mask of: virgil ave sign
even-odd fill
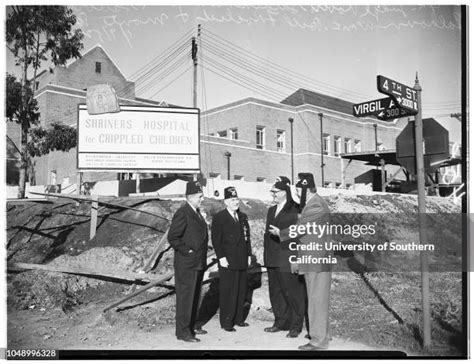
[[[376,116],[378,119],[386,121],[402,117],[408,116],[413,114],[402,108],[398,105],[392,97],[388,97],[384,98],[353,105],[353,116],[357,117]]]
[[[417,113],[419,109],[417,93],[414,89],[380,75],[377,75],[377,87],[378,91],[382,93],[390,96],[394,98],[399,106],[411,112]]]
[[[199,146],[199,109],[191,108],[174,108],[139,106],[121,106],[120,112],[95,115],[90,115],[87,110],[86,105],[78,105],[78,125],[77,168],[81,171],[109,171],[126,172],[134,171],[138,172],[197,173],[200,169]]]

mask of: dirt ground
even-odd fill
[[[271,325],[273,320],[265,273],[257,272],[251,276],[247,301],[249,327],[230,333],[220,330],[218,322],[218,280],[213,272],[203,287],[201,318],[208,333],[200,337],[202,341],[194,344],[177,341],[174,335],[174,295],[172,279],[104,313],[103,309],[141,286],[121,281],[98,279],[93,277],[36,270],[9,271],[7,277],[7,334],[8,348],[45,348],[71,350],[293,350],[307,342],[302,333],[298,339],[287,339],[284,333],[266,334],[262,329]],[[410,269],[387,272],[366,270],[364,257],[338,256],[339,262],[332,279],[330,320],[332,337],[329,350],[356,351],[399,351],[408,355],[451,356],[465,356],[465,323],[463,319],[462,277],[460,272],[440,269],[430,272],[430,286],[432,317],[432,349],[423,349],[421,338],[421,297],[418,272]],[[102,207],[99,212],[99,221],[96,238],[89,240],[89,206],[62,199],[46,203],[16,203],[7,205],[7,257],[9,266],[17,262],[43,264],[56,267],[93,267],[97,269],[113,268],[117,271],[133,273],[139,272],[154,250],[170,219],[182,202],[118,198],[111,201],[115,204],[132,206],[161,217],[115,207]],[[332,211],[345,213],[364,212],[368,218],[377,222],[380,232],[378,238],[411,238],[413,221],[408,212],[416,211],[416,196],[386,195],[382,196],[329,196],[328,202]],[[434,222],[429,238],[437,243],[438,251],[430,257],[433,267],[457,263],[461,260],[462,249],[459,239],[459,207],[444,199],[428,198],[428,211],[443,216],[442,222]],[[262,234],[268,205],[250,199],[242,204],[242,210],[249,215],[252,235],[252,248],[257,262],[263,262]],[[151,274],[158,276],[172,272],[172,251],[167,244]],[[420,262],[417,254],[390,255],[390,263],[395,266],[401,262]],[[222,207],[220,201],[206,200],[204,206],[209,218]],[[382,257],[375,263],[382,264]]]

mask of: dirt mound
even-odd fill
[[[143,199],[118,198],[106,200],[113,205],[100,206],[96,237],[89,241],[90,205],[82,203],[77,206],[72,201],[61,199],[43,203],[31,202],[7,203],[7,253],[8,265],[17,262],[43,264],[56,267],[110,269],[131,273],[140,271],[155,249],[176,210],[182,205],[184,201],[166,201]],[[145,292],[106,314],[100,314],[103,308],[141,287],[77,275],[48,272],[38,270],[8,274],[7,281],[9,310],[39,310],[45,315],[61,314],[72,315],[79,321],[95,317],[90,324],[90,330],[112,330],[117,327],[133,330],[152,331],[174,323],[174,299],[172,281]],[[419,341],[420,314],[419,273],[414,271],[390,273],[358,271],[348,264],[352,257],[340,257],[338,264],[347,270],[336,269],[332,285],[331,323],[335,335],[361,340],[371,345],[401,346],[415,352],[422,351]],[[326,196],[331,211],[345,214],[356,213],[378,224],[378,240],[388,239],[417,240],[416,227],[417,196],[388,194],[369,196]],[[462,349],[451,343],[462,338],[462,279],[460,273],[432,273],[432,302],[435,333],[434,339],[444,353],[457,353]],[[441,222],[431,221],[429,238],[443,248],[431,257],[437,267],[461,259],[462,247],[458,239],[460,230],[459,219],[460,207],[446,199],[427,197],[427,212],[446,215]],[[250,318],[271,322],[273,317],[268,296],[268,285],[265,274],[256,273],[249,282],[250,294],[247,305]],[[245,200],[240,207],[249,217],[253,252],[258,262],[263,263],[263,235],[268,205],[256,200]],[[218,280],[213,276],[203,287],[203,315],[209,319],[218,313]],[[172,272],[173,251],[167,244],[152,272],[158,276]],[[223,208],[223,202],[206,198],[203,207],[210,221],[215,213]],[[395,263],[411,260],[418,264],[418,252],[409,255],[400,253]],[[133,211],[116,205],[129,206],[146,212]]]

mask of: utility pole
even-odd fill
[[[318,113],[318,115],[320,119],[320,143],[321,149],[320,147],[321,159],[321,187],[324,187],[324,153],[323,142],[324,144],[323,135],[323,113]]]
[[[192,49],[193,71],[193,107],[195,108],[199,107],[197,105],[197,73],[198,57],[197,59],[198,46],[196,41],[196,37],[192,37]],[[200,30],[201,25],[199,23],[198,28],[198,32],[197,36],[199,39],[201,28]],[[197,182],[197,175],[195,172],[193,175],[193,180]]]
[[[196,108],[197,106],[197,47],[196,38],[192,36],[192,50],[193,70],[193,107]]]
[[[193,71],[193,107],[197,109],[197,74],[198,56],[197,58],[198,47],[196,39],[196,37],[192,37],[192,49]],[[201,26],[199,23],[198,27],[198,31],[197,36],[199,39],[201,30]]]
[[[291,182],[293,185],[294,181],[294,159],[293,140],[293,124],[294,120],[293,118],[289,118],[290,126],[291,148]]]
[[[419,221],[419,232],[420,244],[426,244],[427,240],[426,215],[425,192],[425,180],[424,157],[423,123],[422,118],[422,106],[421,93],[422,89],[418,79],[418,74],[416,74],[415,84],[413,88],[417,94],[419,110],[415,117],[415,148],[417,172],[418,205]],[[431,344],[431,317],[430,308],[428,259],[427,252],[422,250],[420,253],[422,300],[423,326],[423,347],[428,348]]]

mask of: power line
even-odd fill
[[[249,77],[235,71],[229,67],[225,66],[220,63],[209,58],[206,58],[208,64],[228,75],[231,79],[225,77],[220,74],[220,76],[228,79],[232,82],[239,84],[244,87],[248,89],[263,95],[269,96],[273,99],[277,100],[278,102],[286,95],[276,90],[266,86]]]
[[[345,89],[337,87],[331,84],[316,80],[305,75],[303,75],[264,58],[230,42],[207,29],[205,29],[207,35],[215,42],[221,46],[225,47],[242,55],[246,55],[250,59],[256,60],[260,63],[267,64],[267,69],[277,70],[283,74],[291,75],[291,77],[307,84],[309,82],[316,84],[319,88],[323,87],[326,93],[328,89],[333,89],[333,93],[337,92],[338,94],[345,93],[353,94],[358,97],[367,98],[370,96]]]
[[[320,81],[310,78],[306,75],[300,74],[255,54],[239,46],[232,43],[208,29],[203,29],[207,37],[207,45],[214,46],[214,54],[216,47],[221,54],[226,54],[229,62],[228,56],[235,57],[241,60],[245,59],[246,63],[252,63],[255,71],[255,61],[257,61],[260,75],[265,74],[267,78],[275,76],[281,80],[285,79],[290,81],[292,85],[296,85],[297,88],[302,88],[298,85],[305,85],[309,88],[314,88],[315,84],[324,88],[324,92],[328,94],[332,93],[336,93],[338,98],[343,94],[349,94],[357,96],[359,98],[367,98],[372,97],[367,95],[342,88]],[[442,105],[460,105],[460,103],[455,101],[451,102],[447,101]],[[426,103],[427,108],[431,105],[438,105],[441,103]],[[272,66],[270,67],[265,67],[264,64]],[[219,55],[223,58],[227,57]],[[327,89],[333,89],[330,91]]]
[[[192,65],[188,67],[181,73],[175,78],[166,85],[160,89],[155,93],[151,96],[151,98],[155,97],[158,93],[164,90],[170,85],[185,74],[190,69],[192,68]]]

